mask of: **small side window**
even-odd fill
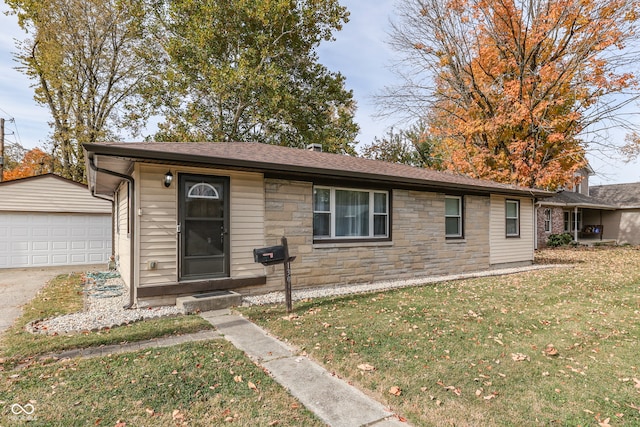
[[[463,220],[462,197],[458,196],[445,196],[445,238],[459,238],[463,237]]]
[[[519,237],[520,235],[519,203],[519,200],[506,200],[506,237]]]
[[[545,232],[550,233],[551,231],[551,209],[548,209],[548,208],[544,210],[544,228]]]

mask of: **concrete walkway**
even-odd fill
[[[142,350],[152,348],[168,347],[185,343],[222,338],[221,334],[214,330],[207,330],[194,333],[153,339],[122,344],[106,345],[66,351],[61,353],[44,355],[39,359],[46,359],[50,358],[59,359],[70,359],[78,357],[82,358],[103,357],[113,354],[117,354]]]
[[[268,370],[277,382],[286,388],[308,409],[313,412],[324,422],[333,427],[351,427],[362,426],[391,427],[408,426],[409,424],[401,421],[380,403],[366,396],[363,392],[332,375],[319,365],[305,357],[297,355],[294,349],[267,334],[264,330],[241,316],[229,314],[228,310],[203,312],[201,316],[213,324],[220,333],[235,346],[246,353],[254,362]]]
[[[411,425],[402,421],[380,403],[370,398],[358,389],[331,374],[322,367],[306,357],[297,355],[295,350],[286,344],[268,335],[265,331],[242,316],[232,314],[227,309],[200,313],[202,317],[211,323],[217,329],[182,335],[130,343],[80,349],[42,356],[41,359],[53,358],[57,359],[102,357],[112,354],[128,352],[157,347],[165,347],[195,341],[225,338],[242,351],[258,365],[268,370],[274,379],[284,387],[306,407],[328,425],[332,427],[406,427]]]

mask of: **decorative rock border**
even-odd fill
[[[89,332],[96,332],[130,324],[131,323],[147,319],[175,316],[183,314],[182,310],[174,306],[150,307],[139,307],[131,309],[124,308],[129,302],[129,291],[120,277],[115,273],[104,273],[96,279],[96,275],[88,274],[84,286],[85,309],[83,311],[45,319],[41,319],[31,322],[24,327],[27,331],[35,334],[66,335]]]

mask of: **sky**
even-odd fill
[[[318,49],[320,62],[332,71],[341,72],[346,78],[346,87],[353,91],[357,106],[355,120],[361,128],[357,140],[360,146],[371,143],[375,137],[384,137],[391,126],[402,127],[407,123],[398,123],[399,118],[379,116],[375,98],[386,87],[396,84],[395,76],[390,67],[395,54],[388,45],[391,20],[395,20],[394,7],[396,0],[341,0],[350,12],[350,21],[335,35],[336,41],[324,43]],[[11,56],[15,50],[14,39],[24,39],[24,32],[18,27],[16,16],[4,14],[9,9],[4,2],[0,6],[0,95],[0,116],[5,118],[5,141],[18,142],[26,148],[43,147],[50,133],[48,109],[38,105],[33,99],[33,89],[28,78],[14,68],[18,65]],[[590,179],[591,185],[633,182],[640,182],[640,159],[629,163],[600,155],[589,155],[590,164],[597,174]],[[624,139],[624,135],[612,132],[612,138]]]

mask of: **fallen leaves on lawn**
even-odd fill
[[[488,401],[489,400],[496,398],[498,395],[498,393],[496,392],[492,392],[492,393],[488,395],[483,397],[483,399]]]
[[[175,409],[172,413],[172,419],[175,421],[184,421],[185,416],[184,415],[179,409]]]
[[[391,394],[395,396],[399,396],[402,394],[402,390],[398,387],[397,386],[393,386],[387,391]]]
[[[451,391],[458,396],[462,395],[461,394],[461,390],[459,387],[451,386],[452,385],[448,386],[446,385],[441,381],[437,381],[437,384],[443,387],[445,391]]]
[[[363,371],[374,371],[375,369],[375,367],[369,364],[365,363],[364,364],[360,364],[356,367],[359,367],[357,368]]]
[[[512,360],[517,361],[530,361],[530,357],[528,355],[521,353],[512,353],[511,356]]]
[[[548,344],[544,350],[543,353],[544,354],[547,356],[553,356],[551,357],[557,356],[559,355],[559,351],[557,350],[553,344]]]
[[[260,392],[259,391],[257,387],[253,382],[249,381],[248,382],[248,387],[256,392]]]

